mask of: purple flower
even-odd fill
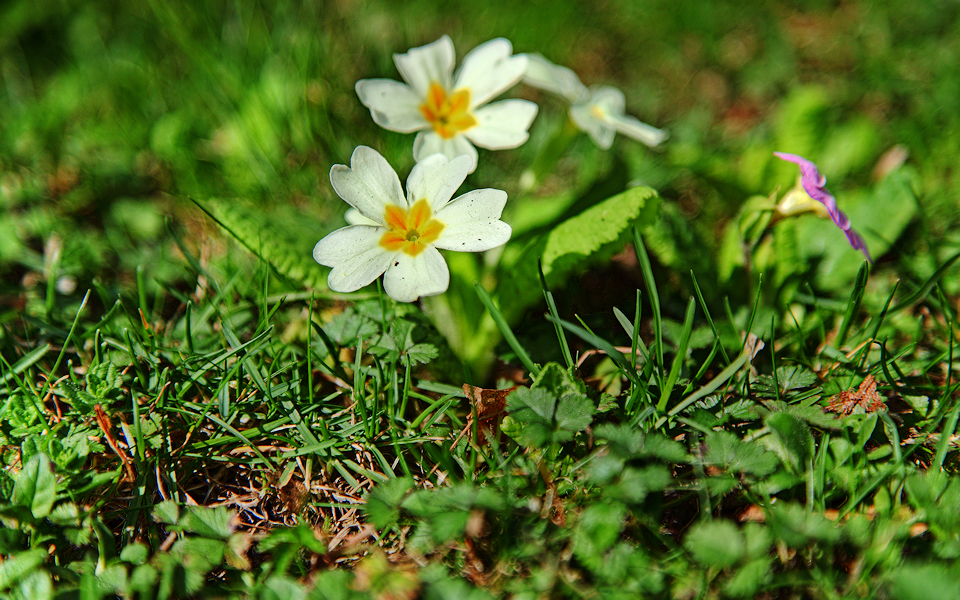
[[[774,152],[773,154],[783,160],[795,163],[799,166],[801,173],[801,185],[808,195],[825,206],[832,220],[839,228],[843,230],[851,246],[855,249],[860,250],[872,264],[872,259],[862,238],[852,229],[848,216],[838,209],[836,200],[825,188],[826,179],[819,171],[814,163],[800,156],[788,153]]]

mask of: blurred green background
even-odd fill
[[[716,254],[723,238],[723,229],[749,198],[792,186],[797,170],[770,157],[773,149],[807,155],[816,160],[856,225],[865,230],[880,264],[893,262],[919,279],[960,246],[955,229],[960,169],[960,3],[602,0],[499,3],[421,0],[401,3],[374,0],[339,0],[330,2],[15,0],[0,8],[0,294],[6,307],[20,308],[53,278],[64,300],[75,302],[91,285],[120,290],[130,287],[140,266],[142,279],[171,286],[195,283],[182,258],[184,248],[207,262],[256,263],[237,246],[223,241],[215,224],[189,200],[233,202],[261,224],[264,245],[281,238],[309,262],[312,245],[327,232],[342,225],[343,203],[332,193],[327,176],[333,164],[347,162],[355,145],[364,144],[380,149],[404,179],[412,164],[412,137],[378,129],[353,92],[356,80],[368,77],[398,78],[391,56],[449,33],[460,57],[483,40],[510,38],[516,52],[538,52],[575,70],[586,83],[610,83],[625,90],[629,113],[671,131],[671,140],[654,152],[631,140],[618,139],[612,151],[603,154],[583,135],[561,157],[554,172],[532,195],[543,195],[590,183],[586,180],[621,167],[629,180],[658,188],[670,215],[684,225],[655,253],[665,266],[680,269],[709,258],[682,258],[675,248],[689,240],[704,257]],[[514,152],[481,152],[481,167],[467,183],[520,195],[519,177],[566,118],[563,105],[521,85],[508,93],[542,104],[529,143]],[[892,147],[907,158],[897,185],[891,193],[877,164]],[[817,221],[817,229],[848,253],[855,272],[858,255]],[[879,194],[887,198],[881,215],[871,206]],[[306,280],[323,280],[320,266]]]

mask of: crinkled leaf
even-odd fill
[[[590,425],[595,409],[593,403],[587,396],[580,394],[569,394],[561,397],[557,405],[555,413],[556,427],[562,432],[570,433],[565,439],[571,439],[574,434],[584,430]],[[566,441],[561,438],[555,441]]]
[[[379,331],[379,325],[369,316],[358,313],[354,307],[348,307],[341,313],[335,316],[322,327],[325,333],[334,341],[342,345],[355,345],[358,338],[368,339]]]
[[[584,393],[585,389],[582,381],[571,376],[570,372],[558,363],[551,362],[544,365],[531,386],[531,389],[543,389],[551,392],[554,396],[559,397],[567,394]]]
[[[115,390],[119,389],[122,384],[122,379],[119,371],[115,365],[111,362],[101,362],[89,370],[86,376],[87,387],[87,391],[92,395],[98,399],[105,399]]]

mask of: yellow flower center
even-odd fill
[[[595,104],[590,106],[590,112],[597,118],[606,122],[607,118],[607,112],[602,108]]]
[[[400,251],[414,257],[420,254],[437,239],[446,225],[440,221],[432,218],[432,209],[427,199],[420,199],[410,207],[409,211],[397,205],[388,205],[385,210],[384,221],[389,230],[383,234],[379,243],[381,247],[393,252]]]
[[[470,102],[471,94],[469,89],[456,90],[448,95],[446,89],[437,82],[431,82],[426,101],[420,107],[420,111],[431,125],[436,133],[444,139],[450,139],[463,132],[477,125],[477,120],[470,111]]]

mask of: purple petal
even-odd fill
[[[783,160],[795,163],[799,166],[801,173],[801,185],[810,197],[822,203],[826,208],[832,220],[845,234],[849,242],[854,249],[860,250],[872,264],[872,259],[862,238],[852,228],[848,217],[837,206],[836,200],[825,188],[826,178],[819,171],[814,163],[798,155],[778,152],[773,152],[775,156]]]

